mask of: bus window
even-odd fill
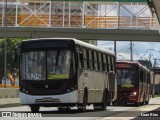
[[[84,67],[86,69],[88,69],[87,60],[87,51],[84,47],[83,49],[83,55]]]
[[[97,61],[98,71],[100,71],[99,58],[99,53],[97,51]]]
[[[110,62],[111,66],[111,71],[114,71],[114,57],[110,56],[110,60],[111,64]]]
[[[98,71],[98,67],[97,60],[97,52],[94,51],[94,60],[95,70]]]
[[[97,54],[98,62],[98,70],[101,71],[102,71],[101,62],[101,53],[98,52]]]
[[[25,52],[22,54],[21,69],[21,79],[26,80],[45,80],[46,78],[46,64],[43,63],[46,63],[46,52],[44,51],[39,51],[37,52]]]
[[[144,76],[143,75],[143,71],[144,70],[140,69],[140,82],[143,82]]]
[[[95,69],[94,56],[94,51],[91,51],[92,57],[92,61],[93,71]]]
[[[109,55],[106,55],[107,68],[107,72],[110,72],[110,64]]]
[[[78,52],[78,56],[79,66],[80,68],[84,68],[83,53],[84,52]]]
[[[111,57],[112,56],[108,55],[108,60],[109,72],[113,71],[111,69]]]
[[[90,69],[89,62],[89,51],[90,50],[86,49],[87,61],[87,69]]]
[[[93,64],[92,55],[92,51],[90,49],[88,53],[89,53],[89,64],[88,62],[89,66],[89,69],[92,70],[93,70]]]
[[[150,84],[150,72],[147,71],[147,84]]]
[[[104,53],[103,55],[103,63],[102,67],[103,65],[103,70],[106,71],[107,71],[107,70],[106,57]]]
[[[102,71],[102,54],[100,53],[98,53],[99,65],[99,70]]]

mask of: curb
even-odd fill
[[[0,109],[1,108],[14,107],[18,106],[16,107],[20,106],[20,103],[10,103],[12,104],[8,104],[0,105]]]

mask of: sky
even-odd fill
[[[133,50],[133,59],[134,61],[141,60],[141,59],[144,60],[149,60],[149,54],[151,54],[151,61],[153,65],[154,61],[153,59],[158,58],[156,59],[160,59],[160,42],[132,42],[133,48],[132,46]],[[129,60],[131,59],[130,54],[130,41],[118,41],[116,46],[117,46],[117,59],[120,60]],[[112,51],[114,51],[114,42],[112,41],[99,41],[98,40],[97,45],[105,49]],[[157,60],[157,66],[160,66],[160,60]]]

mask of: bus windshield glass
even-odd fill
[[[68,79],[74,76],[74,66],[73,53],[69,50],[52,50],[50,51],[36,51],[26,52],[22,53],[21,60],[21,72],[20,72],[22,81],[23,80],[47,80],[64,79]]]
[[[138,81],[138,78],[137,65],[125,64],[117,64],[117,76],[118,88],[131,88],[135,87]]]

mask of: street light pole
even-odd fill
[[[153,49],[148,49],[141,58],[142,60],[145,55],[149,50],[155,50]]]
[[[149,56],[149,60],[148,67],[151,68],[152,66],[153,65],[149,63],[151,63],[151,57],[153,56],[150,52]]]
[[[130,51],[131,57],[131,61],[133,61],[133,50],[132,41],[130,41]]]
[[[4,53],[4,87],[6,88],[7,72],[7,0],[5,0],[5,40]]]

